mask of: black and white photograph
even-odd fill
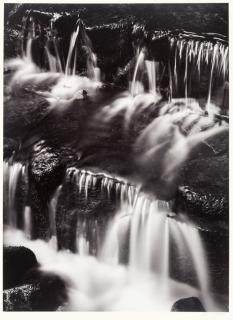
[[[51,3],[12,2],[4,4],[3,51],[3,170],[2,227],[3,309],[4,313],[20,311],[85,312],[213,312],[229,312],[229,70],[229,3],[222,1],[211,3],[169,3],[156,1],[148,3],[89,3],[84,1],[73,3]]]

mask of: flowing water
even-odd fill
[[[70,44],[68,54],[66,65],[65,72],[66,75],[69,75],[70,74],[72,69],[71,66],[71,60],[73,53],[76,42],[79,32],[79,25],[78,25],[76,30],[71,36]]]
[[[196,40],[178,39],[172,38],[170,39],[171,49],[174,55],[174,61],[169,61],[172,63],[171,70],[172,70],[171,75],[172,91],[177,95],[179,95],[180,88],[183,86],[186,99],[197,86],[200,82],[202,78],[209,78],[209,83],[206,99],[207,99],[206,107],[209,109],[212,95],[213,93],[213,84],[217,84],[216,88],[222,85],[226,81],[228,81],[228,45],[217,41],[216,44],[206,41],[202,39]],[[182,68],[184,68],[184,74],[183,84],[182,83]]]
[[[219,311],[218,307],[211,297],[208,269],[204,248],[198,230],[188,222],[178,222],[172,217],[170,203],[153,199],[142,193],[138,189],[115,177],[89,171],[69,169],[66,180],[70,178],[73,182],[79,186],[79,192],[84,194],[88,198],[90,190],[100,183],[102,187],[100,192],[107,196],[111,193],[117,193],[121,204],[119,211],[110,219],[108,228],[104,231],[104,240],[95,253],[90,250],[97,238],[92,236],[101,229],[96,219],[90,224],[91,220],[79,219],[77,225],[77,248],[78,253],[74,254],[66,251],[56,251],[56,232],[55,217],[57,204],[62,186],[58,187],[50,203],[50,217],[51,239],[48,243],[41,240],[29,241],[29,237],[31,220],[29,207],[25,206],[24,225],[24,234],[20,231],[16,231],[13,224],[9,223],[4,233],[4,244],[9,245],[24,245],[32,249],[36,255],[43,271],[52,272],[61,276],[67,283],[69,300],[64,309],[70,310],[87,311],[97,310],[102,311],[169,311],[173,303],[178,299],[194,295],[200,298],[205,308],[209,311]],[[187,267],[187,261],[192,270],[192,278],[196,279],[192,285],[183,283],[174,279],[170,269],[174,262],[179,274],[182,274]],[[14,177],[11,181],[11,191],[17,180],[18,173],[22,167],[17,165],[4,171]],[[176,255],[180,258],[174,261],[170,257],[170,251],[171,241],[176,244]],[[127,247],[128,263],[122,263],[122,254],[124,254]]]
[[[30,240],[33,232],[32,211],[25,201],[22,217],[22,231],[16,230],[19,226],[17,208],[17,194],[22,176],[27,180],[27,171],[24,165],[16,162],[4,162],[4,199],[7,199],[4,241],[5,245],[23,245],[32,249],[41,265],[42,270],[60,275],[67,283],[69,301],[64,308],[68,310],[91,311],[170,311],[173,303],[179,299],[192,296],[199,297],[207,311],[218,311],[219,307],[212,298],[211,285],[208,275],[208,263],[204,246],[197,228],[188,221],[182,222],[177,220],[168,202],[159,200],[141,191],[144,177],[135,184],[125,179],[102,172],[73,168],[67,169],[63,184],[57,188],[48,205],[49,215],[50,241]],[[146,60],[146,49],[138,50],[133,77],[128,90],[116,98],[100,112],[101,121],[109,122],[123,112],[125,126],[127,130],[134,117],[152,106],[158,108],[158,117],[151,122],[140,134],[136,142],[136,147],[139,167],[147,168],[155,163],[158,171],[170,183],[188,156],[193,147],[225,129],[216,126],[211,116],[206,115],[196,100],[190,99],[193,72],[200,77],[203,64],[209,65],[210,70],[207,103],[207,109],[210,113],[214,76],[225,80],[228,68],[228,49],[224,45],[172,39],[175,53],[174,64],[170,66],[170,91],[176,92],[181,81],[184,86],[184,98],[181,102],[173,99],[159,107],[157,105],[161,98],[159,83],[161,79],[160,64],[152,60]],[[61,71],[61,65],[57,57],[52,56],[46,46],[50,71],[41,75],[32,61],[31,49],[32,37],[28,40],[26,56],[32,63],[25,74],[25,61],[18,67],[27,80],[29,74],[37,84],[43,83],[52,77],[54,81],[48,93],[48,101],[57,108],[65,101],[69,101],[75,98],[82,99],[83,91],[87,90],[91,96],[100,87],[100,71],[97,66],[97,58],[89,45],[87,49],[87,77],[76,75],[77,50],[80,28],[79,23],[71,37],[64,75]],[[75,226],[77,254],[66,250],[57,251],[57,221],[58,205],[67,182],[76,186],[77,196],[86,203],[91,199],[90,194],[99,192],[103,198],[114,199],[118,204],[118,210],[105,222],[104,229],[97,217],[87,217],[79,215]],[[181,277],[188,268],[190,275],[190,283]],[[175,246],[176,258],[172,259],[171,245]],[[178,122],[182,130],[173,129]],[[180,76],[181,63],[185,72]],[[143,77],[147,73],[147,86]],[[176,265],[176,275],[171,271]],[[39,73],[40,79],[35,80]]]
[[[7,201],[6,207],[7,215],[7,224],[11,227],[16,228],[18,223],[17,218],[16,196],[16,193],[19,181],[24,174],[25,176],[25,168],[22,164],[17,162],[13,163],[4,161],[3,167],[4,169],[4,197]]]

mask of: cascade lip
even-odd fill
[[[137,188],[134,184],[125,179],[118,176],[112,175],[106,172],[97,172],[74,167],[69,167],[66,172],[68,175],[73,174],[80,174],[78,173],[88,174],[96,177],[102,179],[106,178],[112,180],[116,183],[119,183]]]
[[[174,199],[168,202],[161,200],[162,202],[166,202],[168,205],[170,210],[166,214],[169,219],[174,219],[180,223],[190,224],[191,225],[202,232],[217,233],[224,235],[226,235],[226,230],[225,226],[219,226],[218,221],[213,221],[209,222],[208,218],[193,215],[188,212],[185,213],[181,212],[173,212],[172,208],[174,204]],[[152,202],[159,199],[154,198],[140,190],[141,186],[138,186],[130,181],[125,179],[118,176],[112,175],[110,173],[87,170],[82,168],[70,167],[66,171],[66,177],[70,177],[72,180],[72,176],[80,174],[90,175],[99,179],[107,179],[112,180],[115,184],[119,183],[127,187],[131,187],[135,188],[135,191],[142,194],[147,199]],[[179,192],[183,192],[185,186],[179,186],[178,189]],[[128,212],[123,216],[131,216],[133,212]]]

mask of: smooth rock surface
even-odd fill
[[[11,246],[7,247],[4,247],[3,252],[3,288],[6,289],[14,287],[22,282],[25,275],[30,269],[38,267],[38,263],[36,257],[33,252],[29,249],[25,247],[21,246],[22,247],[16,247]]]
[[[190,298],[181,299],[175,302],[171,310],[173,312],[204,312],[206,311],[198,298],[194,297],[190,297]]]
[[[9,289],[3,291],[3,301],[4,311],[55,311],[66,302],[67,298],[65,282],[57,276],[52,274],[41,273],[37,271],[28,275],[25,279],[26,284]]]

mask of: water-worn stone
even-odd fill
[[[173,312],[204,312],[206,311],[203,306],[199,299],[195,297],[191,297],[189,298],[181,299],[175,302],[172,307],[171,310]]]
[[[21,139],[30,131],[37,126],[40,121],[44,118],[48,111],[48,103],[46,99],[34,93],[24,91],[17,99],[12,97],[4,103],[4,135],[12,138]]]
[[[29,249],[22,246],[18,247],[10,246],[8,247],[4,247],[3,252],[3,288],[6,289],[11,288],[21,283],[25,275],[29,270],[38,266],[38,263],[36,257],[33,252]]]
[[[21,286],[17,286],[13,288],[9,289],[3,291],[3,310],[6,311],[32,311],[32,308],[30,302],[30,298],[32,294],[38,290],[39,290],[39,286],[38,285],[30,284],[25,284]]]
[[[19,149],[19,142],[18,140],[6,137],[4,137],[3,154],[4,159],[9,158]]]
[[[3,291],[3,305],[4,311],[55,311],[62,305],[67,301],[66,285],[62,279],[55,275],[36,271],[30,274],[25,278],[26,284],[9,289]]]
[[[105,229],[110,218],[117,209],[119,204],[115,198],[108,196],[106,192],[102,192],[100,179],[94,188],[88,188],[86,193],[83,184],[81,191],[76,181],[72,180],[64,181],[58,200],[56,214],[56,223],[58,246],[59,249],[68,249],[73,252],[77,252],[79,248],[77,246],[77,236],[86,236],[90,241],[89,245],[90,247],[90,253],[96,254],[102,243]]]

